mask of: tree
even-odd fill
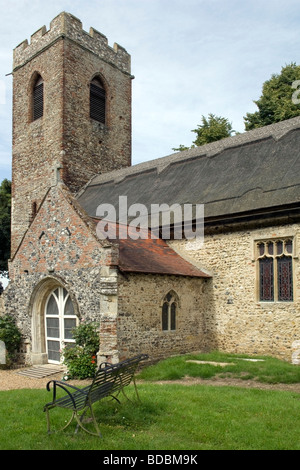
[[[11,221],[11,182],[5,178],[0,185],[0,271],[7,271],[8,267],[8,260],[10,256],[10,247],[11,231],[10,227]]]
[[[210,143],[224,138],[229,137],[235,132],[232,128],[231,123],[226,118],[214,115],[210,113],[207,118],[202,115],[202,124],[197,126],[197,129],[190,131],[198,134],[195,140],[190,148]],[[186,147],[183,145],[181,145],[177,148],[173,148],[174,151],[181,151],[186,150],[190,147]]]
[[[273,74],[270,79],[264,82],[262,89],[262,94],[260,98],[253,102],[258,106],[258,111],[251,113],[247,113],[244,119],[245,125],[245,129],[249,130],[282,121],[300,115],[300,105],[295,103],[293,96],[295,93],[295,88],[293,84],[296,80],[300,80],[300,66],[297,66],[294,62],[281,68],[281,74]]]
[[[206,144],[223,139],[223,138],[230,137],[234,131],[230,122],[226,118],[214,115],[210,113],[207,120],[203,115],[202,118],[202,124],[198,125],[197,129],[191,130],[197,134],[196,140],[193,142],[196,146],[200,146]]]

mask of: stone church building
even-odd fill
[[[124,48],[116,44],[110,47],[105,36],[92,28],[87,34],[78,18],[64,12],[53,19],[48,30],[44,26],[15,48],[13,62],[12,248],[9,269],[11,281],[3,296],[6,312],[14,316],[23,334],[22,360],[29,364],[59,363],[61,346],[72,341],[71,329],[82,320],[98,321],[100,343],[99,360],[117,361],[141,352],[155,359],[174,354],[217,349],[228,352],[273,355],[296,363],[300,347],[300,269],[299,260],[300,238],[300,118],[296,118],[142,164],[131,166],[131,76],[130,57]],[[141,204],[150,211],[154,204],[204,206],[204,243],[200,247],[197,239],[174,236],[176,221],[171,219],[170,233],[166,236],[159,223],[157,229],[158,237],[133,238],[119,235],[125,228],[122,220],[115,220],[116,237],[99,238],[99,205],[109,204],[119,212],[120,197],[126,197],[127,205]],[[191,228],[198,222],[194,210],[188,221]]]

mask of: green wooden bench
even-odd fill
[[[135,380],[135,373],[140,363],[148,358],[147,354],[142,354],[123,361],[117,364],[102,363],[99,367],[91,384],[83,388],[79,388],[65,382],[53,380],[48,382],[46,388],[50,392],[52,383],[53,389],[53,396],[52,401],[44,406],[44,411],[46,412],[48,433],[50,433],[50,423],[49,410],[57,407],[71,410],[72,414],[70,419],[62,429],[63,430],[69,426],[74,417],[77,421],[76,433],[80,425],[82,429],[90,434],[101,436],[101,435],[92,407],[95,402],[107,397],[112,397],[120,403],[118,396],[121,392],[129,400],[124,390],[124,388],[133,382],[138,400],[139,398]],[[90,411],[92,420],[97,432],[92,432],[82,425],[84,417],[88,411]],[[57,389],[58,387],[66,393],[57,399]]]

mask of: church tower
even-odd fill
[[[44,26],[32,35],[30,43],[26,40],[14,49],[13,68],[13,154],[12,187],[12,257],[15,252],[24,234],[49,188],[59,180],[64,182],[74,194],[95,175],[131,165],[131,76],[130,56],[125,49],[116,44],[110,47],[105,36],[92,28],[88,33],[82,29],[82,22],[69,13],[63,12],[53,19],[48,30]]]

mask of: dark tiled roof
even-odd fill
[[[251,131],[203,146],[155,160],[94,177],[77,196],[79,202],[90,216],[95,216],[98,205],[108,203],[113,204],[118,213],[118,197],[125,194],[128,198],[128,205],[136,203],[144,204],[150,210],[150,204],[205,204],[205,218],[230,216],[235,214],[286,206],[300,202],[300,117]]]

